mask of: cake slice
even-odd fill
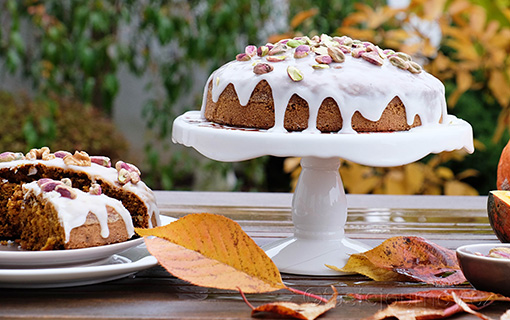
[[[37,181],[20,185],[8,202],[7,207],[11,216],[18,216],[20,235],[20,246],[26,250],[47,250],[84,248],[126,241],[135,234],[130,212],[124,207],[120,201],[102,194],[99,185],[93,185],[88,193],[72,187],[70,179],[56,180],[44,178]]]

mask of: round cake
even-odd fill
[[[323,35],[311,38],[303,37],[282,40],[277,43],[257,47],[250,45],[232,61],[224,65],[210,75],[205,87],[201,111],[203,117],[212,122],[233,127],[267,129],[274,131],[336,132],[343,133],[370,132],[405,131],[414,127],[441,124],[447,115],[444,86],[440,81],[425,71],[405,53],[382,49],[371,43],[352,39],[348,37],[333,37]]]

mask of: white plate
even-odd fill
[[[33,251],[25,251],[20,249],[18,245],[0,245],[0,269],[43,268],[68,267],[76,266],[95,265],[105,263],[108,258],[123,251],[137,246],[143,243],[143,238],[136,238],[138,239],[129,240],[125,242],[95,247],[79,249],[63,250]],[[173,217],[161,216],[162,226],[175,220]]]
[[[144,243],[138,246],[125,251],[117,255],[114,255],[107,259],[102,265],[74,267],[69,267],[34,269],[0,269],[0,287],[5,288],[48,288],[76,286],[93,284],[122,278],[130,275],[138,271],[146,269],[157,265],[158,263],[156,259],[147,252]]]
[[[125,242],[95,247],[79,249],[63,250],[33,251],[26,251],[21,249],[18,245],[12,244],[0,246],[0,268],[33,268],[66,267],[98,263],[106,259],[115,254],[136,246],[143,243],[143,238],[136,238],[138,239],[129,240]]]

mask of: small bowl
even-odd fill
[[[510,244],[496,243],[488,243],[486,244],[474,244],[462,246],[457,248],[456,252],[460,266],[466,279],[478,290],[487,291],[501,294],[510,297],[510,259],[486,257],[490,250],[496,247],[503,247],[510,248]],[[474,253],[480,253],[480,256]]]

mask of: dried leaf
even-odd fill
[[[369,261],[367,257],[362,254],[352,254],[349,259],[347,263],[343,268],[339,268],[331,265],[325,265],[335,271],[351,273],[358,273],[366,276],[376,281],[407,281],[411,280],[409,277],[399,274],[396,272],[382,268],[376,267]]]
[[[495,293],[471,289],[449,289],[439,290],[435,289],[433,290],[427,290],[410,293],[388,294],[349,294],[349,296],[359,300],[371,300],[383,302],[389,302],[405,300],[428,300],[448,302],[455,302],[454,295],[468,303],[486,302],[495,301],[505,301],[510,302],[510,298]]]
[[[241,228],[237,223],[223,216],[203,213],[205,214],[190,214],[168,225],[151,229],[135,229],[139,235],[144,236],[149,252],[171,273],[177,277],[197,285],[222,289],[241,290],[248,293],[268,292],[286,288],[282,281],[279,271],[272,261],[265,253]],[[150,238],[146,236],[155,236],[160,238]]]
[[[401,236],[388,239],[375,248],[363,253],[352,255],[348,260],[355,259],[361,261],[362,266],[356,266],[361,262],[351,262],[355,267],[351,267],[349,260],[345,266],[349,266],[349,272],[357,271],[352,269],[358,268],[364,272],[367,270],[374,270],[378,268],[392,271],[411,278],[415,280],[437,285],[449,285],[460,284],[466,282],[458,264],[455,252],[432,243],[421,237],[405,237]],[[366,275],[374,279],[377,275],[374,271]],[[361,260],[358,255],[365,257],[365,260]]]
[[[321,304],[311,303],[298,304],[290,302],[277,302],[265,304],[255,308],[252,311],[252,315],[254,315],[263,312],[269,312],[278,314],[282,316],[291,317],[298,319],[311,320],[315,319],[327,311],[335,307],[336,306],[337,298],[338,293],[334,287],[332,287],[334,291],[333,296],[329,299],[327,303],[322,305]]]
[[[415,300],[413,301],[398,301],[391,304],[385,309],[378,312],[368,319],[373,320],[385,319],[390,317],[394,317],[400,320],[444,319],[462,311],[462,308],[456,304],[430,304],[422,300]]]
[[[481,319],[486,320],[491,320],[491,318],[487,317],[480,313],[474,310],[466,303],[454,293],[452,295],[456,304],[462,308],[462,310],[466,312],[474,315]]]

